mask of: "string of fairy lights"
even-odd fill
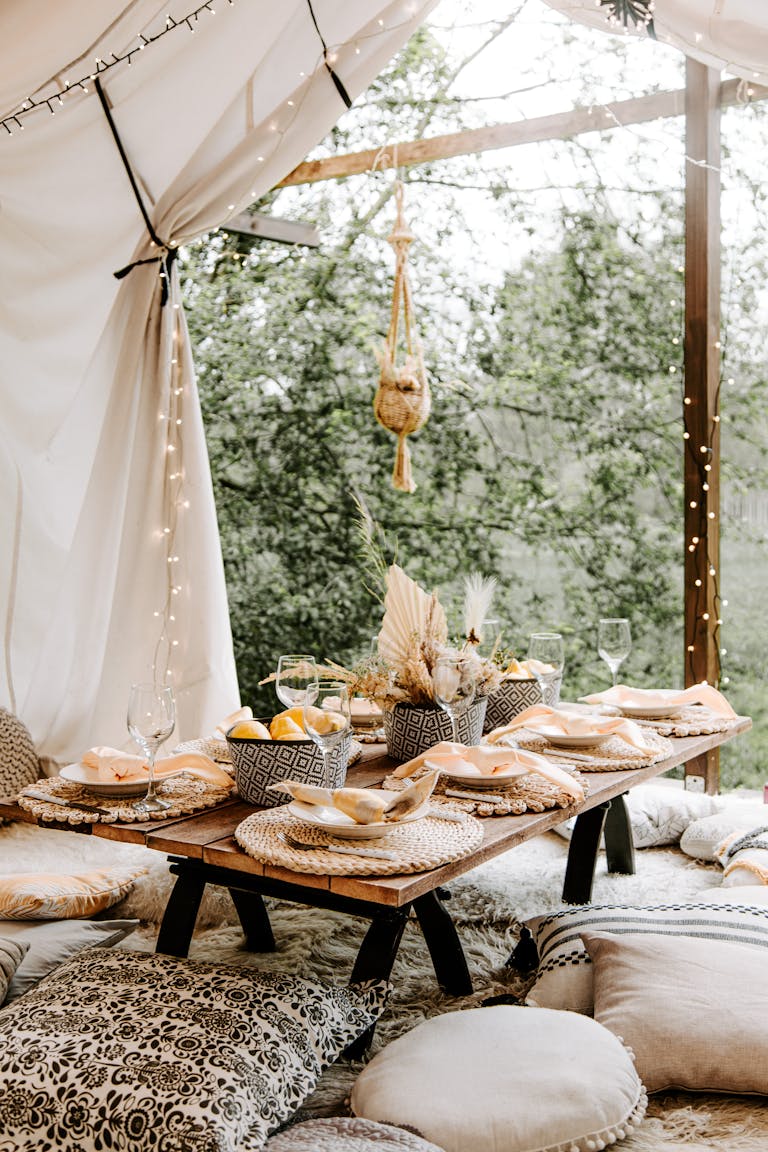
[[[177,574],[180,557],[177,552],[177,537],[180,513],[190,509],[190,502],[184,492],[185,473],[184,469],[183,406],[185,391],[181,362],[182,333],[181,326],[181,303],[174,298],[177,282],[168,284],[171,300],[170,365],[168,392],[158,414],[158,420],[166,426],[166,435],[162,437],[165,460],[164,487],[162,503],[164,522],[154,535],[163,550],[165,577],[165,596],[162,606],[154,610],[153,615],[160,625],[153,656],[152,668],[153,678],[170,684],[173,678],[172,657],[180,642],[175,635],[176,611],[176,598],[184,591]]]
[[[77,78],[67,79],[45,95],[29,96],[12,112],[0,121],[8,136],[24,129],[24,121],[33,113],[45,107],[52,116],[68,101],[77,96],[90,93],[92,82],[120,64],[131,65],[134,58],[168,34],[183,28],[194,33],[202,13],[217,14],[210,0],[200,5],[178,20],[167,13],[163,26],[153,34],[138,33],[131,42],[132,46],[119,53],[110,53],[108,58],[94,57],[94,65]],[[228,7],[233,7],[235,0],[227,0]]]
[[[708,546],[711,528],[718,514],[710,505],[711,493],[710,476],[714,467],[715,445],[721,419],[719,411],[721,384],[719,380],[715,394],[710,427],[704,443],[698,443],[689,425],[689,416],[694,400],[683,391],[683,415],[685,451],[697,474],[701,493],[690,498],[688,504],[690,510],[698,513],[698,526],[686,542],[686,548],[694,560],[693,594],[696,624],[701,621],[713,640],[716,668],[716,683],[728,684],[728,677],[721,677],[721,657],[728,653],[720,645],[720,629],[723,623],[722,610],[729,602],[721,597],[718,570]],[[694,676],[695,639],[688,643],[686,652],[689,671]],[[709,609],[714,609],[714,617]],[[718,340],[716,347],[721,348]]]

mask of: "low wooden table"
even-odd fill
[[[141,844],[169,855],[171,870],[177,878],[164,914],[156,951],[178,956],[187,955],[205,886],[210,883],[229,888],[250,949],[266,951],[275,947],[264,897],[272,897],[361,916],[371,921],[351,973],[351,981],[389,978],[410,910],[414,910],[428,946],[438,982],[452,995],[467,995],[473,988],[458,934],[445,904],[450,894],[444,886],[486,861],[576,816],[565,874],[563,900],[569,903],[586,903],[590,899],[598,848],[604,835],[609,871],[634,873],[634,849],[624,796],[631,787],[660,775],[724,743],[752,727],[749,718],[742,718],[725,733],[673,739],[674,752],[665,760],[646,768],[585,774],[590,792],[583,803],[539,813],[482,818],[483,842],[468,856],[421,873],[380,877],[331,876],[300,873],[258,862],[246,854],[233,838],[236,826],[256,808],[236,799],[188,817],[142,823],[77,825],[75,829],[110,840]],[[362,762],[350,768],[347,783],[358,786],[377,785],[396,764],[377,746],[367,746]],[[0,818],[38,823],[35,817],[12,802],[0,802]],[[46,827],[74,830],[72,825],[46,823]]]

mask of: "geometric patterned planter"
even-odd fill
[[[279,791],[267,791],[268,786],[284,779],[290,779],[309,784],[334,788],[342,788],[346,775],[352,740],[352,730],[348,728],[341,740],[331,751],[328,758],[331,781],[324,779],[322,754],[312,739],[290,741],[226,738],[235,768],[235,781],[238,794],[246,802],[265,807],[270,807],[285,804],[290,798]]]
[[[488,697],[488,703],[483,730],[485,734],[508,723],[528,707],[542,703],[542,695],[538,680],[532,679],[506,679]],[[547,690],[545,703],[551,707],[555,706],[559,700],[562,677],[558,677]]]
[[[389,756],[402,762],[412,759],[442,741],[451,741],[453,737],[450,718],[438,705],[430,708],[399,703],[392,709],[383,711],[383,723]],[[488,697],[478,697],[458,722],[458,741],[467,745],[477,745],[481,740],[487,701]]]

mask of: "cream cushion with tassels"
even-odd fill
[[[0,876],[0,920],[50,920],[89,917],[110,907],[130,892],[136,880],[148,871],[140,865],[97,869],[75,875],[62,875],[51,873],[25,873]]]
[[[648,1099],[628,1051],[614,1034],[591,1019],[573,1013],[504,1005],[452,1012],[429,1019],[376,1054],[357,1079],[350,1098],[353,1113],[383,1123],[409,1127],[448,1152],[593,1152],[624,1138],[642,1120]]]

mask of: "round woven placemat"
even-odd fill
[[[235,838],[247,854],[264,863],[281,866],[297,872],[325,875],[396,875],[425,871],[468,855],[479,846],[483,838],[482,824],[471,816],[456,822],[427,816],[411,822],[395,825],[380,838],[357,841],[332,836],[325,830],[294,817],[283,806],[254,813],[239,824],[234,833]],[[357,843],[361,848],[370,847],[383,848],[396,854],[395,860],[343,855],[327,851],[328,843],[352,848]],[[317,845],[317,851],[292,849],[281,840],[279,834],[281,828],[303,842]]]
[[[740,718],[725,717],[702,705],[690,705],[674,717],[663,719],[647,719],[639,722],[644,730],[651,730],[663,736],[682,737],[711,734],[726,731],[737,724]]]
[[[538,774],[531,773],[514,779],[509,785],[501,783],[498,789],[474,789],[440,778],[431,797],[437,805],[443,805],[482,817],[520,815],[526,812],[541,812],[556,808],[568,808],[573,802],[572,796]],[[406,779],[390,776],[386,777],[382,784],[384,788],[398,791],[417,780],[429,770],[422,768]],[[583,787],[585,796],[589,790],[586,781],[569,768],[570,775]]]
[[[574,750],[572,755],[564,754],[561,766],[570,769],[577,769],[580,773],[611,771],[647,767],[670,756],[674,750],[670,741],[654,730],[643,728],[643,737],[651,751],[645,753],[633,748],[618,736],[612,736],[592,752],[587,749]],[[547,751],[551,759],[554,759],[552,746],[544,738],[522,730],[506,738],[506,742],[531,752]]]
[[[47,792],[67,800],[83,801],[107,810],[108,814],[65,807],[19,794],[17,801],[19,806],[32,813],[40,820],[73,825],[120,822],[145,822],[149,820],[165,820],[189,814],[215,805],[227,799],[235,788],[216,787],[194,777],[177,776],[158,784],[157,790],[162,799],[170,801],[170,807],[155,813],[138,812],[133,806],[138,796],[121,798],[98,796],[78,784],[55,777],[38,780],[34,785],[35,790]]]

